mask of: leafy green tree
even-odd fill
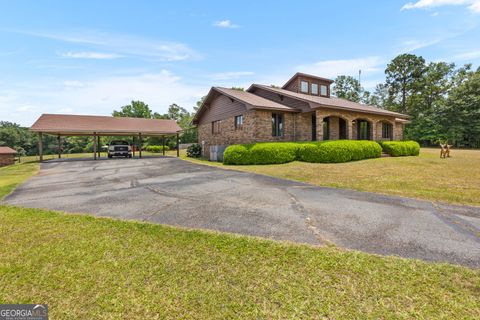
[[[364,91],[360,84],[358,80],[351,76],[341,75],[336,78],[334,84],[333,93],[336,97],[344,99],[355,102],[361,102],[363,91]]]
[[[379,108],[386,109],[388,106],[388,89],[385,84],[380,83],[376,85],[375,90],[371,96],[368,102],[364,102],[367,104],[379,107]]]
[[[409,113],[411,110],[411,104],[408,103],[408,98],[421,88],[423,78],[423,74],[425,71],[425,61],[423,57],[410,54],[401,54],[394,58],[387,66],[385,71],[386,77],[386,83],[389,93],[389,109],[403,113]]]
[[[203,96],[196,102],[196,106],[194,106],[194,108],[195,114],[201,106],[205,100],[207,96]]]
[[[153,118],[152,110],[150,109],[148,105],[141,101],[132,101],[131,104],[121,107],[121,111],[113,111],[112,115],[115,117],[127,117],[142,118],[146,118],[150,119]]]
[[[453,87],[447,99],[444,107],[440,112],[439,120],[443,130],[449,140],[459,146],[468,147],[480,147],[480,68],[473,72],[466,69],[460,69],[462,81],[458,82],[458,86]],[[453,79],[458,81],[458,78]]]

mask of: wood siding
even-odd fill
[[[244,114],[247,110],[246,106],[242,103],[234,100],[224,95],[219,95],[214,98],[210,105],[207,108],[202,115],[199,120],[199,124],[203,124],[210,123],[214,121],[222,120],[239,115]]]
[[[323,85],[327,86],[327,95],[323,97],[330,97],[330,84],[329,82],[318,80],[320,79],[311,78],[304,76],[300,75],[297,77],[292,81],[291,81],[285,89],[293,92],[300,93],[305,93],[300,91],[300,82],[302,81],[306,81],[309,83],[309,94],[313,95],[320,96],[321,89],[321,85]],[[318,94],[313,94],[310,92],[311,90],[311,84],[313,83],[318,85]]]

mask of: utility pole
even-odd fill
[[[361,69],[359,69],[359,76],[358,77],[359,85],[361,88]]]

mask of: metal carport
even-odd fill
[[[93,136],[93,151],[95,160],[100,152],[98,144],[100,136],[127,136],[138,137],[140,145],[139,156],[142,157],[141,147],[142,143],[142,137],[147,137],[158,136],[162,137],[176,135],[177,143],[177,158],[179,155],[179,132],[182,130],[174,120],[119,117],[104,116],[84,115],[46,114],[42,114],[31,127],[30,130],[38,134],[38,151],[40,161],[43,161],[43,143],[42,138],[43,134],[53,135],[58,137],[58,157],[61,157],[60,136]]]

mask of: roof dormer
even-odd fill
[[[282,88],[294,92],[325,97],[330,97],[330,86],[334,81],[329,79],[307,74],[298,72],[289,80],[288,80]]]

